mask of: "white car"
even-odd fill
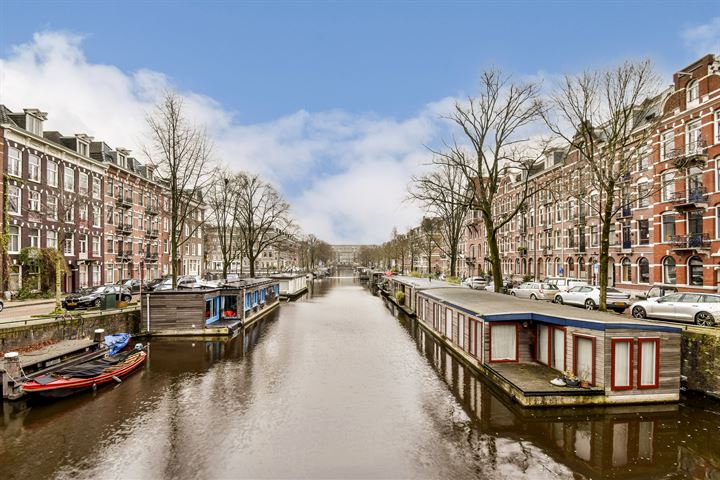
[[[177,288],[190,288],[199,284],[200,282],[200,276],[195,276],[190,275],[186,276],[181,276],[177,278]],[[167,278],[169,279],[164,280],[156,286],[155,285],[154,291],[172,290],[172,278]]]
[[[594,310],[599,306],[600,300],[600,287],[596,286],[589,286],[575,286],[566,291],[557,293],[554,298],[554,303],[581,306],[589,310]],[[607,287],[607,308],[620,313],[624,312],[626,308],[630,306],[630,295],[611,287]]]
[[[567,291],[572,288],[578,286],[588,286],[588,283],[586,281],[574,278],[568,277],[548,277],[543,282],[551,285],[555,285],[559,291]]]
[[[711,326],[720,321],[720,295],[697,293],[673,293],[662,297],[640,301],[633,304],[631,310],[633,317],[641,319],[648,318],[692,322],[700,325]]]
[[[475,289],[483,289],[487,283],[484,277],[468,277],[463,281],[463,285]]]

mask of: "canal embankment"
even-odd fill
[[[687,389],[704,393],[720,400],[720,328],[696,327],[688,327],[683,330],[681,344],[682,373],[686,378]]]

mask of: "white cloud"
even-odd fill
[[[330,242],[357,243],[381,242],[387,239],[393,226],[401,229],[414,225],[422,215],[418,208],[403,201],[410,176],[422,169],[429,156],[423,145],[435,139],[443,127],[439,117],[451,103],[452,99],[443,99],[428,105],[414,117],[400,120],[372,115],[354,115],[341,111],[310,112],[300,111],[265,123],[241,124],[234,120],[233,113],[208,96],[184,90],[185,105],[195,121],[207,125],[215,145],[217,158],[235,168],[259,173],[280,187],[289,199],[304,230]],[[145,130],[145,116],[166,89],[174,87],[172,80],[161,72],[144,69],[129,74],[110,64],[91,63],[85,57],[80,36],[62,32],[35,33],[32,42],[15,46],[9,56],[0,59],[0,102],[12,109],[35,107],[50,113],[46,128],[58,130],[66,134],[86,133],[115,147],[132,148],[143,161],[140,148]]]
[[[680,33],[687,47],[695,54],[699,56],[705,55],[709,53],[720,54],[720,17],[714,17],[704,24],[694,26],[686,28]]]

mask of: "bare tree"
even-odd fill
[[[244,252],[249,261],[250,276],[255,277],[255,264],[260,254],[268,248],[279,246],[294,233],[295,225],[290,215],[290,206],[273,186],[256,175],[243,174],[242,179],[238,181],[238,188],[239,206],[237,213],[240,227],[243,236]]]
[[[450,275],[454,277],[457,273],[457,262],[459,246],[465,226],[465,220],[472,203],[468,201],[468,185],[467,180],[461,169],[456,166],[441,161],[431,173],[418,177],[413,177],[413,184],[410,190],[410,198],[419,201],[430,215],[439,219],[439,232],[441,239],[437,247],[450,258]]]
[[[544,116],[549,128],[569,146],[569,161],[577,162],[577,166],[566,180],[565,190],[575,196],[597,215],[601,227],[599,268],[600,294],[600,310],[607,310],[608,265],[611,227],[615,214],[639,200],[648,199],[659,187],[652,179],[642,188],[630,188],[629,179],[639,160],[649,155],[648,142],[661,121],[657,98],[660,83],[649,60],[637,62],[626,62],[613,69],[586,72],[579,75],[567,75],[551,97],[552,111]]]
[[[209,209],[209,219],[217,231],[218,245],[222,258],[222,270],[223,278],[227,278],[229,266],[235,261],[243,258],[243,245],[242,236],[243,232],[240,226],[238,211],[240,207],[240,197],[238,193],[238,186],[243,179],[243,175],[232,173],[225,169],[221,168],[215,171],[213,181],[208,188],[205,200]]]
[[[151,164],[155,166],[160,177],[166,182],[170,203],[170,238],[172,281],[173,288],[176,288],[179,265],[179,250],[201,227],[203,222],[201,213],[203,193],[212,180],[211,157],[211,144],[205,129],[192,124],[186,116],[182,98],[173,92],[168,92],[156,107],[153,113],[145,118],[150,131],[150,143],[143,148]]]
[[[440,220],[436,218],[424,217],[420,226],[420,237],[418,240],[419,248],[421,255],[427,259],[427,271],[428,277],[432,277],[432,253],[436,250],[439,240]]]
[[[467,185],[474,187],[468,189],[467,208],[478,209],[484,225],[495,290],[500,291],[502,284],[501,262],[497,238],[498,232],[520,212],[528,198],[534,193],[531,187],[530,175],[542,155],[542,148],[529,144],[527,136],[529,127],[541,118],[543,107],[539,99],[539,87],[532,83],[517,83],[498,70],[488,70],[481,75],[479,95],[464,102],[457,102],[453,112],[448,118],[461,130],[464,143],[454,142],[447,145],[447,151],[435,151],[434,163],[461,171]],[[502,193],[501,188],[507,177],[513,178],[520,186],[519,193],[512,203],[501,208],[497,200]]]

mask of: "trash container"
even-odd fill
[[[114,293],[108,293],[103,296],[105,297],[104,298],[103,303],[101,308],[104,309],[116,308],[116,294]]]

